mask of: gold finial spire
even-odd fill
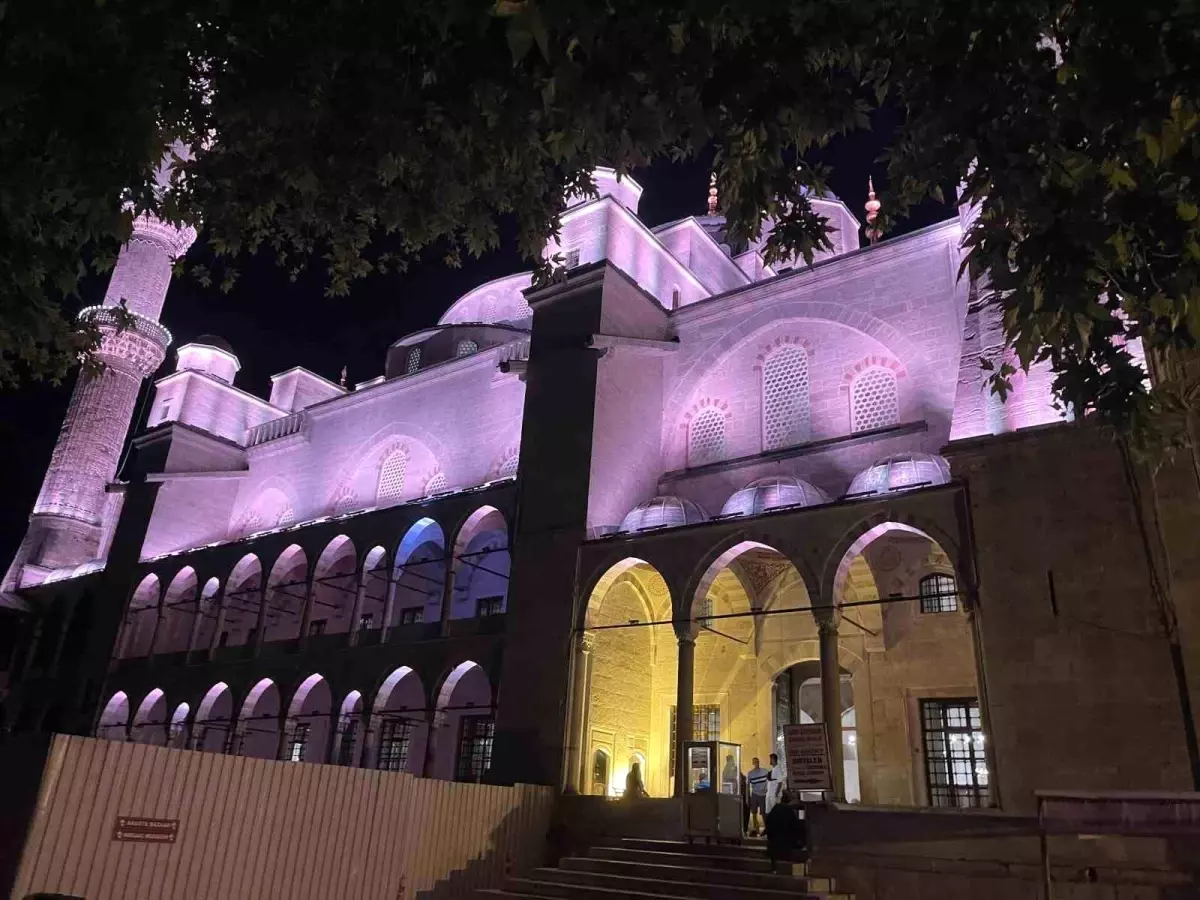
[[[346,366],[343,366],[340,375],[340,385],[345,388],[347,381],[348,371]]]
[[[876,243],[882,235],[881,230],[874,226],[882,204],[876,197],[873,185],[873,179],[869,175],[868,182],[868,199],[865,204],[867,228],[866,235],[872,244]]]
[[[718,214],[718,199],[717,176],[715,171],[710,174],[710,184],[708,194],[708,216],[714,216]]]

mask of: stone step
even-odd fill
[[[641,862],[589,857],[570,857],[560,860],[559,865],[562,869],[574,871],[604,873],[634,877],[658,878],[666,881],[716,883],[751,888],[797,891],[828,892],[832,890],[831,879],[808,876],[796,877],[791,875],[693,867],[686,864],[665,865]]]
[[[639,850],[650,850],[662,852],[679,852],[705,855],[762,859],[767,857],[766,840],[746,839],[739,843],[712,843],[697,841],[689,843],[685,841],[630,838],[624,838],[619,841],[604,842],[602,846],[620,847]]]
[[[652,875],[638,876],[567,869],[541,869],[528,873],[526,880],[562,885],[560,889],[549,896],[575,898],[592,886],[632,893],[659,896],[684,897],[700,900],[737,900],[742,897],[751,900],[795,900],[801,898],[826,898],[828,893],[805,890],[806,882],[802,879],[781,877],[782,883],[766,888],[727,883],[719,880],[679,880],[673,867],[661,867]],[[718,875],[710,871],[705,874]]]
[[[598,846],[591,849],[588,855],[594,858],[610,859],[662,865],[766,873],[770,873],[770,864],[768,858],[736,855],[724,855],[669,851],[634,849],[623,847]]]

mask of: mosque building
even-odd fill
[[[159,368],[173,339],[159,321],[173,263],[195,236],[143,216],[122,253],[103,305],[83,312],[104,332],[102,373],[81,375],[22,545],[3,582],[3,600],[25,623],[1,710],[6,731],[65,731],[218,753],[404,771],[432,778],[535,783],[617,798],[635,761],[652,797],[681,790],[681,741],[696,737],[740,744],[743,768],[779,749],[786,723],[825,723],[839,798],[870,805],[1030,808],[1038,787],[1184,789],[1191,785],[1181,693],[1151,584],[1157,563],[1119,452],[1088,423],[1067,421],[1054,403],[1047,370],[1019,376],[1006,403],[988,391],[982,362],[1004,358],[1000,324],[960,265],[970,212],[883,242],[832,195],[810,201],[831,224],[831,247],[809,264],[767,265],[760,242],[730,246],[714,189],[707,214],[649,228],[637,217],[641,186],[601,168],[597,196],[572,198],[550,253],[564,264],[552,284],[533,286],[529,272],[498,279],[461,296],[435,326],[394,341],[377,378],[347,386],[298,367],[274,375],[266,399],[237,386],[237,348],[209,335],[174,350],[175,370],[154,382],[146,426],[125,443],[142,382]],[[1199,693],[1193,574],[1176,568],[1187,682]],[[1178,547],[1200,510],[1192,499],[1168,515],[1165,547]]]

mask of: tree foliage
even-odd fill
[[[1087,3],[1034,0],[797,0],[793,2],[693,0],[667,7],[622,0],[414,0],[403,5],[366,0],[206,0],[107,1],[76,15],[51,2],[0,17],[0,111],[18,126],[1,134],[0,348],[10,372],[14,360],[44,368],[68,332],[57,302],[78,279],[80,251],[95,247],[106,260],[128,231],[129,207],[203,223],[211,246],[228,257],[267,247],[290,269],[320,263],[334,295],[368,272],[395,270],[433,246],[452,264],[497,245],[499,217],[513,217],[522,251],[537,261],[566,195],[591,188],[588,173],[599,163],[627,171],[655,160],[714,152],[723,206],[735,239],[757,236],[765,216],[777,220],[767,252],[808,257],[827,242],[823,223],[805,199],[828,175],[810,156],[837,134],[867,127],[870,110],[889,102],[906,113],[886,158],[889,208],[896,212],[960,179],[974,215],[967,239],[971,270],[1000,309],[1017,364],[1050,363],[1059,397],[1152,444],[1177,443],[1190,402],[1186,383],[1168,378],[1151,393],[1126,345],[1140,337],[1152,358],[1192,345],[1200,323],[1200,196],[1196,187],[1198,110],[1195,54],[1200,38],[1196,2]],[[177,169],[174,190],[159,198],[150,190],[156,157],[176,137],[202,150]],[[1006,391],[1008,369],[996,369],[993,389]],[[54,327],[24,331],[21,315]]]

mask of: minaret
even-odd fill
[[[187,250],[197,235],[193,228],[173,226],[146,214],[135,221],[132,236],[120,252],[102,305],[83,309],[78,319],[95,324],[102,336],[96,355],[104,368],[97,374],[81,371],[23,542],[2,584],[4,595],[22,585],[40,581],[47,570],[80,564],[99,556],[106,509],[113,514],[105,487],[114,479],[143,380],[159,368],[172,337],[158,321],[171,277],[173,262]],[[128,317],[113,308],[124,305]],[[23,580],[25,566],[34,567]]]

